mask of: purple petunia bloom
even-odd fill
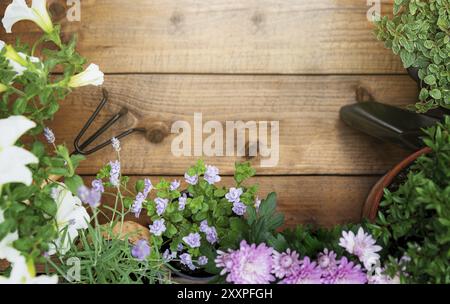
[[[291,251],[289,248],[285,253],[281,253],[274,251],[273,256],[273,261],[272,272],[276,277],[281,279],[287,276],[291,276],[295,274],[299,269],[300,265],[299,254],[295,251]]]
[[[232,187],[229,191],[225,196],[225,197],[228,201],[232,203],[236,203],[240,202],[240,197],[243,193],[243,190],[240,188],[237,189]]]
[[[175,180],[170,184],[170,191],[173,191],[177,190],[180,186],[180,181],[176,180]]]
[[[110,163],[111,168],[110,175],[110,182],[113,186],[118,187],[120,183],[120,173],[121,167],[120,162],[116,160],[116,161],[113,162],[112,160]]]
[[[82,202],[89,205],[90,207],[95,208],[99,206],[100,205],[101,197],[101,193],[93,189],[89,189],[89,188],[85,186],[82,186],[78,188],[77,193],[78,196]]]
[[[144,200],[145,202],[145,197],[143,193],[139,192],[141,193],[138,193],[135,199],[131,208],[131,212],[134,213],[135,217],[138,218],[139,218],[143,205]]]
[[[302,261],[300,266],[296,272],[292,275],[282,280],[279,284],[321,284],[321,278],[322,272],[315,262],[310,261],[309,257],[305,257]]]
[[[367,281],[367,276],[362,270],[360,265],[356,265],[352,262],[349,262],[346,257],[342,257],[340,261],[338,261],[338,265],[334,272],[330,277],[327,283],[334,284],[365,284]]]
[[[114,136],[111,140],[111,143],[113,148],[116,152],[120,152],[121,148],[120,140],[115,137]]]
[[[241,202],[236,202],[232,204],[234,205],[233,206],[232,210],[236,215],[243,216],[245,214],[247,207],[246,205]]]
[[[271,247],[267,247],[264,243],[257,245],[255,244],[249,245],[245,240],[240,243],[240,248],[231,254],[231,259],[230,272],[226,278],[227,282],[238,284],[266,284],[275,281],[275,277],[271,274],[272,268],[272,256],[273,250]]]
[[[144,179],[144,188],[143,193],[146,198],[152,189],[153,187],[153,186],[150,180],[151,179]]]
[[[45,129],[44,127],[44,136],[48,143],[50,144],[54,144],[55,142],[55,136],[53,132],[50,128],[46,127]]]
[[[140,239],[132,249],[131,252],[133,257],[140,261],[144,261],[150,254],[151,249],[147,241],[143,239]]]
[[[192,271],[196,269],[195,265],[193,264],[191,255],[187,253],[185,253],[180,255],[180,263],[188,267]]]
[[[187,196],[184,192],[183,195],[178,199],[179,207],[179,211],[183,211],[185,208],[187,201]]]
[[[161,236],[166,230],[165,221],[164,219],[159,219],[161,220],[155,220],[152,225],[149,225],[150,231],[153,235],[157,236]]]
[[[162,215],[165,211],[168,205],[168,199],[159,198],[159,197],[155,199],[156,209],[158,215]]]
[[[187,173],[185,173],[185,180],[188,184],[192,185],[196,185],[198,182],[198,177],[197,175],[191,176]]]
[[[189,235],[182,238],[185,243],[192,248],[196,248],[200,247],[200,245],[201,237],[199,233],[190,233]]]
[[[91,183],[94,190],[101,193],[104,193],[105,190],[104,189],[103,183],[101,179],[96,179],[91,182],[93,183]]]
[[[206,256],[202,256],[200,257],[199,257],[198,261],[198,265],[203,266],[207,264],[208,264],[208,258]]]
[[[206,165],[206,171],[204,175],[204,180],[208,182],[211,185],[221,181],[221,177],[219,175],[219,169],[216,167],[208,165],[207,167]]]

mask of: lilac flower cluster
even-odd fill
[[[116,152],[120,152],[121,150],[121,145],[119,140],[115,137],[114,136],[111,140],[111,145],[112,143],[113,148]]]
[[[91,208],[96,208],[100,205],[102,193],[104,191],[103,186],[102,184],[101,188],[97,183],[93,184],[94,188],[90,189],[88,187],[84,186],[79,187],[77,191],[77,195],[84,204],[88,204]]]
[[[176,180],[174,180],[170,185],[170,191],[176,191],[180,186],[180,181]]]
[[[151,182],[149,179],[145,179],[144,182],[144,187],[143,191],[137,194],[135,199],[131,208],[131,212],[135,215],[136,218],[139,218],[141,211],[143,207],[143,204],[153,187]]]
[[[120,183],[120,177],[121,165],[119,161],[117,160],[115,161],[111,161],[110,164],[111,168],[110,175],[110,182],[113,186],[118,187]]]
[[[195,175],[191,176],[187,173],[185,173],[185,179],[186,183],[190,184],[191,185],[196,185],[198,182],[198,175]]]
[[[44,127],[44,133],[43,133],[46,140],[49,144],[54,144],[56,139],[55,140],[55,136],[53,132],[50,128],[46,127],[45,129]]]
[[[282,253],[278,252],[264,244],[256,245],[249,245],[246,241],[242,241],[239,250],[217,251],[218,255],[215,261],[216,265],[221,271],[221,275],[226,275],[227,282],[238,284],[265,284],[273,282],[278,279],[280,284],[346,284],[387,283],[391,284],[400,282],[397,276],[392,278],[384,274],[383,268],[376,269],[375,274],[371,274],[371,268],[366,268],[344,257],[337,259],[337,255],[332,251],[325,250],[319,254],[316,261],[312,261],[310,257],[299,258],[299,254],[289,249]],[[380,249],[372,240],[371,236],[362,232],[355,235],[344,231],[342,242],[349,246],[353,241],[352,254],[359,258],[364,266],[364,261],[361,257],[371,256]]]
[[[240,198],[243,193],[243,189],[239,188],[233,188],[233,186],[225,196],[226,199],[231,203],[233,203],[232,211],[237,215],[242,216],[245,214],[247,207],[245,204],[240,201]]]

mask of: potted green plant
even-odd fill
[[[403,270],[405,274],[401,279],[406,282],[417,283],[450,283],[449,275],[450,269],[449,255],[450,249],[450,117],[446,117],[445,122],[426,130],[427,137],[423,140],[430,150],[429,153],[420,155],[407,166],[403,167],[403,172],[399,174],[385,190],[383,199],[381,203],[376,202],[370,207],[364,209],[368,211],[366,215],[373,223],[369,225],[373,235],[379,238],[385,249],[383,253],[390,261],[390,269],[391,273],[399,271],[398,266],[395,262],[405,256],[409,261]]]
[[[413,78],[420,84],[421,90],[419,96],[419,101],[416,105],[416,110],[423,113],[438,106],[450,110],[450,2],[446,0],[395,0],[393,10],[393,19],[386,16],[376,23],[376,34],[378,39],[384,41],[387,48],[391,49],[395,54],[399,55],[405,67]]]

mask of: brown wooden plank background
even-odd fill
[[[175,158],[169,151],[174,135],[169,133],[172,123],[178,120],[192,121],[194,112],[202,112],[204,121],[216,120],[224,123],[228,120],[276,120],[280,122],[280,161],[276,168],[259,168],[260,158],[250,159],[258,171],[262,195],[275,190],[279,193],[280,210],[285,211],[289,227],[301,222],[329,225],[358,220],[364,199],[376,179],[407,153],[394,146],[377,141],[348,128],[339,119],[338,111],[342,106],[356,102],[355,91],[363,87],[378,101],[399,105],[416,101],[417,87],[404,73],[400,60],[374,38],[372,24],[365,19],[368,8],[364,0],[137,0],[129,2],[116,0],[82,0],[81,22],[67,22],[65,0],[49,0],[51,12],[62,24],[64,40],[76,33],[79,37],[79,51],[107,73],[104,86],[110,91],[110,104],[100,116],[97,126],[123,107],[129,110],[127,117],[116,127],[115,132],[131,127],[142,127],[154,135],[135,134],[123,141],[122,163],[125,174],[153,176],[180,176],[196,157]],[[59,141],[71,144],[76,134],[101,98],[101,90],[97,88],[84,88],[76,91],[65,101],[52,124]],[[80,173],[89,177],[114,156],[111,147],[93,155],[80,167]],[[214,157],[204,159],[209,163],[218,165],[224,175],[230,175],[235,161],[246,157]],[[13,31],[27,41],[33,41],[39,29],[27,21],[14,26]],[[382,0],[382,12],[391,12],[393,0]],[[12,43],[16,37],[0,31],[0,39]],[[0,15],[11,1],[0,3]],[[154,142],[155,134],[164,138],[160,143]],[[231,178],[225,178],[224,183],[229,183]]]

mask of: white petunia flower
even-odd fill
[[[56,275],[50,276],[40,275],[42,276],[35,276],[34,265],[28,265],[24,257],[21,256],[15,260],[12,264],[12,270],[9,277],[0,276],[0,284],[58,284],[58,278]]]
[[[35,63],[39,63],[40,59],[36,57],[31,56],[27,56],[27,55],[20,52],[17,52],[12,46],[8,45],[7,46],[4,42],[0,40],[0,51],[2,51],[6,46],[6,51],[4,55],[13,71],[17,73],[16,77],[22,75],[26,69],[30,67],[30,63],[28,62]]]
[[[99,86],[103,84],[104,80],[104,73],[100,71],[99,66],[95,64],[90,64],[86,70],[76,75],[72,76],[69,83],[69,87],[80,87],[90,85]]]
[[[35,23],[47,33],[53,32],[54,28],[52,21],[46,7],[46,0],[32,0],[32,6],[28,7],[27,3],[23,0],[13,0],[13,2],[6,8],[4,16],[2,20],[3,25],[7,33],[11,33],[12,28],[14,24],[22,20],[27,20],[31,21]]]
[[[58,239],[54,241],[54,244],[50,244],[49,253],[51,255],[55,254],[58,250],[61,254],[65,254],[70,248],[71,243],[78,235],[78,230],[88,228],[88,224],[90,217],[86,210],[82,205],[82,203],[78,197],[72,195],[71,191],[67,189],[64,184],[59,184],[53,192],[54,199],[57,205],[57,210],[56,219],[59,235]]]
[[[5,259],[9,261],[9,262],[13,262],[18,258],[21,256],[19,251],[14,248],[12,243],[18,239],[18,235],[17,231],[16,231],[12,233],[8,233],[4,238],[0,240],[0,259]],[[0,224],[4,222],[4,212],[0,207]]]
[[[31,185],[32,181],[32,173],[26,165],[31,164],[35,164],[39,162],[38,158],[35,155],[28,151],[15,145],[15,144],[19,137],[29,130],[37,126],[34,122],[23,116],[10,116],[9,118],[0,120],[0,190],[2,185],[9,183],[22,183],[26,185]]]

